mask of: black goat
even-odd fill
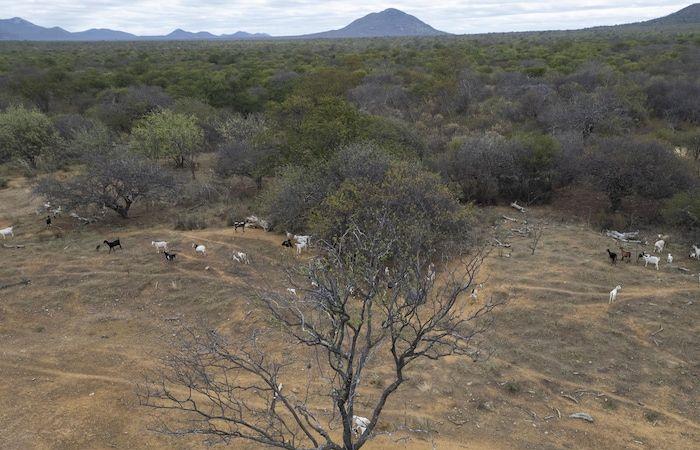
[[[293,247],[293,243],[292,243],[291,239],[286,239],[288,240],[283,241],[281,245],[286,247],[291,248]]]
[[[52,220],[50,216],[47,216],[46,221],[47,228],[48,226],[49,228],[52,224]]]
[[[164,256],[166,260],[167,261],[171,262],[174,261],[177,255],[174,253],[169,253],[166,251],[164,251]]]
[[[104,240],[103,243],[107,245],[109,248],[109,253],[115,249],[115,247],[118,247],[123,250],[123,249],[120,243],[120,239],[118,238],[113,241],[109,242],[111,241]]]
[[[237,231],[238,228],[242,228],[244,233],[245,231],[245,226],[246,226],[248,222],[246,221],[234,221],[233,223],[234,231]]]
[[[617,259],[617,253],[611,252],[610,249],[606,249],[607,251],[612,264],[614,265],[616,263]]]

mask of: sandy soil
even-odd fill
[[[512,237],[512,256],[507,258],[494,251],[487,260],[481,277],[486,283],[479,302],[490,296],[509,297],[509,305],[496,314],[496,326],[488,337],[495,356],[480,364],[457,358],[415,365],[409,380],[389,404],[380,428],[389,433],[379,435],[365,448],[564,449],[569,448],[700,449],[700,306],[699,263],[687,260],[685,246],[670,244],[678,265],[690,268],[695,277],[687,276],[662,262],[660,272],[634,263],[610,266],[605,251],[614,242],[577,224],[549,222],[539,249],[531,256],[527,238]],[[134,389],[181,326],[205,321],[233,333],[247,333],[246,317],[255,312],[249,296],[255,287],[269,284],[294,257],[280,245],[281,236],[256,230],[238,234],[224,227],[183,233],[139,219],[78,228],[64,218],[55,223],[65,231],[60,239],[47,230],[25,183],[20,180],[0,192],[0,226],[17,225],[17,236],[7,243],[26,245],[20,249],[0,247],[0,286],[27,278],[32,284],[0,289],[0,447],[10,449],[204,448],[204,443],[198,438],[175,439],[153,432],[149,411],[139,406]],[[175,264],[166,265],[149,244],[152,239],[168,239],[180,256]],[[98,241],[120,236],[125,249],[111,254],[94,250]],[[228,257],[233,249],[246,251],[254,259],[250,266],[234,265]],[[206,259],[192,254],[191,242],[205,243],[210,253]],[[616,303],[608,305],[607,294],[617,283],[624,285]],[[595,424],[568,418],[577,411],[593,415]],[[392,431],[400,424],[420,432]],[[547,218],[547,211],[534,211],[535,217]],[[250,445],[232,444],[231,448],[258,448]]]

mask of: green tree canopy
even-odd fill
[[[181,168],[188,164],[194,177],[196,165],[196,154],[201,151],[204,144],[203,130],[198,126],[195,116],[177,113],[164,109],[149,114],[138,122],[132,131],[131,136],[130,146],[133,151],[143,154],[152,159],[170,158],[174,160],[176,167]]]
[[[22,106],[12,106],[0,113],[0,162],[5,162],[11,159],[16,158],[29,164],[31,168],[36,168],[38,158],[45,155],[54,150],[59,141],[58,134],[49,118],[44,114],[36,110],[28,109]]]

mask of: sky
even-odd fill
[[[0,18],[20,17],[45,27],[59,26],[73,32],[93,28],[109,28],[141,35],[155,35],[166,34],[177,28],[193,31],[208,31],[215,34],[230,33],[241,30],[249,32],[264,32],[276,36],[304,34],[341,28],[357,18],[392,7],[413,15],[440,30],[456,34],[584,28],[591,26],[636,22],[666,15],[689,5],[694,1],[600,0],[517,1],[513,0],[397,0],[392,2],[365,0],[169,0],[0,0]]]

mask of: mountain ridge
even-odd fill
[[[59,27],[48,28],[39,26],[19,17],[0,19],[0,41],[14,40],[33,41],[156,41],[227,40],[318,39],[349,38],[396,37],[446,36],[451,34],[436,29],[416,17],[394,8],[389,8],[383,11],[371,13],[354,20],[343,28],[296,36],[274,36],[264,33],[251,33],[240,31],[228,34],[215,35],[206,31],[192,32],[179,28],[166,35],[142,36],[116,30],[97,28],[76,32],[71,32]],[[642,22],[587,28],[583,30],[656,26],[669,26],[695,24],[700,24],[700,3],[695,3],[668,15]]]

